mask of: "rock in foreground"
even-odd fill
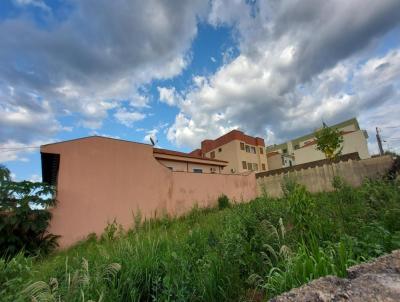
[[[332,276],[323,277],[299,288],[293,289],[288,292],[270,300],[274,302],[305,301],[313,302],[338,301],[353,301],[357,302],[380,301],[389,302],[400,301],[400,249],[388,255],[380,257],[370,263],[366,263],[351,267],[347,270],[348,278],[340,278]]]

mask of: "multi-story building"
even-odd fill
[[[214,140],[204,140],[201,144],[201,149],[196,149],[189,154],[205,157],[212,159],[223,160],[228,162],[228,164],[224,169],[224,173],[241,173],[250,171],[254,171],[258,172],[267,170],[267,159],[265,153],[265,146],[264,139],[258,137],[254,137],[244,134],[242,131],[234,130]]]
[[[272,145],[267,147],[266,150],[270,170],[285,167],[288,162],[292,165],[296,165],[319,160],[324,159],[325,155],[320,151],[316,149],[316,143],[315,132],[277,145]],[[357,152],[361,159],[369,158],[370,156],[368,149],[367,140],[368,136],[366,131],[361,129],[356,118],[351,119],[331,126],[331,127],[339,130],[343,138],[342,148],[342,153],[343,155]],[[286,159],[290,157],[292,159],[290,162]],[[281,162],[281,166],[279,166],[278,162]]]

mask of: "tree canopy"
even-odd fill
[[[341,153],[343,148],[342,144],[343,142],[343,138],[339,130],[328,126],[324,124],[322,129],[316,131],[315,135],[317,142],[317,150],[322,151],[327,159],[333,159],[342,154]]]

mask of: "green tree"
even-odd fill
[[[317,150],[322,151],[325,155],[327,159],[333,159],[340,155],[341,155],[342,149],[343,138],[339,130],[329,127],[324,123],[323,128],[315,133],[315,135],[317,142]]]
[[[44,183],[26,181],[16,182],[11,180],[10,172],[5,166],[0,166],[0,256],[13,256],[22,250],[26,253],[31,254],[39,252],[46,253],[52,250],[57,245],[56,240],[59,237],[46,232],[52,214],[48,210],[49,207],[55,204],[55,188]]]
[[[3,200],[8,197],[8,192],[5,187],[5,184],[10,181],[11,181],[11,177],[9,169],[7,169],[4,165],[0,165],[0,200]]]

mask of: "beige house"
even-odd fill
[[[265,153],[265,146],[264,139],[258,137],[254,137],[244,134],[242,131],[234,130],[214,140],[204,140],[201,144],[201,149],[196,149],[189,154],[212,159],[228,161],[228,165],[224,169],[225,173],[237,174],[252,171],[265,171],[268,169],[267,160]]]
[[[293,158],[292,165],[296,165],[323,159],[325,158],[324,154],[320,151],[316,149],[316,140],[313,132],[312,133],[278,145],[267,146],[266,151],[267,151],[268,165],[271,161],[271,170],[285,167],[283,158],[289,156]],[[340,131],[343,137],[342,152],[343,155],[357,152],[361,159],[369,158],[370,156],[368,149],[367,140],[368,136],[366,131],[361,129],[356,118],[354,118],[332,126],[332,127]],[[279,168],[277,157],[281,157],[282,164]]]

